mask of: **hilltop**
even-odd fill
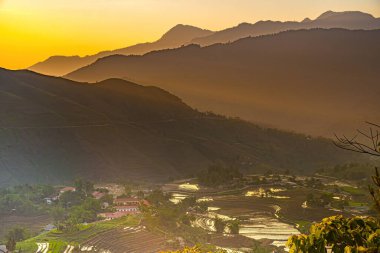
[[[349,11],[339,12],[327,11],[315,19],[305,18],[302,22],[292,21],[288,21],[284,22],[267,20],[268,21],[260,21],[253,24],[247,23],[238,24],[238,26],[219,31],[204,37],[192,39],[191,43],[198,44],[202,46],[206,46],[218,43],[230,43],[242,38],[259,36],[277,33],[284,31],[293,30],[324,28],[326,29],[331,28],[340,28],[354,30],[363,29],[365,30],[380,29],[380,18],[376,18],[369,14],[357,11]]]
[[[28,68],[30,70],[44,74],[55,76],[62,76],[79,68],[90,64],[96,61],[97,59],[111,55],[119,54],[126,55],[142,55],[151,51],[174,48],[177,48],[196,38],[210,35],[214,32],[192,26],[179,24],[172,28],[162,36],[159,40],[152,42],[142,43],[120,49],[100,52],[96,54],[82,57],[76,56],[53,56]]]
[[[124,55],[142,55],[152,51],[177,48],[189,44],[198,44],[202,46],[206,46],[218,43],[226,43],[233,42],[246,37],[253,37],[277,33],[284,31],[291,30],[322,28],[342,28],[355,30],[360,29],[370,30],[373,29],[380,29],[380,18],[376,18],[369,14],[356,11],[337,12],[327,11],[314,20],[306,18],[301,22],[291,21],[284,22],[276,21],[260,21],[253,24],[247,23],[242,23],[237,26],[215,32],[188,25],[177,25],[164,34],[159,40],[149,43],[142,43],[120,49],[100,52],[97,54],[83,57],[75,56],[53,56],[41,62],[35,64],[28,69],[44,74],[55,76],[63,76],[77,69],[93,63],[98,59],[108,56],[117,54]]]
[[[335,148],[328,139],[316,138],[265,128],[237,119],[230,119],[209,113],[201,113],[188,106],[177,97],[157,87],[148,87],[117,79],[111,79],[93,84],[73,82],[65,79],[45,76],[28,71],[11,71],[0,69],[0,132],[1,144],[0,171],[1,175],[0,186],[19,183],[63,183],[78,177],[88,178],[96,181],[144,180],[165,180],[169,177],[181,177],[192,174],[215,162],[222,162],[235,165],[245,172],[289,169],[295,172],[310,173],[316,169],[355,159],[351,154]]]
[[[361,128],[364,121],[380,122],[378,111],[380,87],[377,82],[380,78],[380,30],[361,30],[355,31],[340,29],[313,29],[282,32],[278,34],[242,39],[230,44],[218,44],[206,47],[191,45],[177,49],[154,52],[141,56],[111,56],[100,59],[95,63],[71,73],[65,77],[73,80],[93,82],[115,77],[133,80],[142,84],[154,84],[182,98],[191,106],[204,111],[210,110],[224,115],[237,116],[250,121],[278,128],[319,136],[333,137],[334,132],[338,134],[350,133],[357,127]]]

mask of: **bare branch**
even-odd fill
[[[334,145],[342,149],[343,149],[359,153],[368,154],[374,156],[380,156],[380,152],[379,147],[380,146],[379,139],[379,132],[377,129],[376,131],[372,128],[375,127],[380,128],[380,125],[374,124],[375,123],[365,122],[370,125],[368,133],[361,130],[357,129],[358,134],[350,138],[344,135],[340,137],[335,134],[336,141],[333,141]],[[364,138],[364,141],[357,140]],[[357,138],[361,136],[363,138]],[[368,142],[369,144],[365,144]]]

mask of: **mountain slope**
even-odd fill
[[[254,24],[243,23],[235,27],[216,32],[208,36],[193,39],[191,43],[197,44],[204,46],[220,43],[226,43],[235,41],[242,38],[259,36],[277,33],[289,30],[309,29],[318,28],[341,28],[354,30],[359,29],[364,29],[368,30],[375,29],[380,29],[380,18],[375,18],[369,14],[356,11],[337,12],[327,11],[314,20],[306,19],[301,22],[290,22],[268,21],[260,21]]]
[[[29,67],[30,70],[44,74],[55,76],[61,76],[92,63],[96,61],[97,59],[116,54],[127,55],[142,55],[151,51],[175,48],[189,44],[198,44],[204,46],[220,43],[232,42],[241,38],[258,36],[277,33],[282,31],[302,29],[323,28],[372,29],[380,29],[380,18],[375,18],[369,14],[356,11],[338,12],[327,11],[314,20],[306,19],[302,22],[260,21],[254,24],[244,23],[237,26],[220,31],[214,32],[187,25],[178,25],[174,27],[165,34],[158,41],[151,43],[143,43],[117,50],[100,52],[99,54],[82,57],[76,56],[65,57],[67,56],[53,56],[46,60]]]
[[[194,173],[216,160],[234,164],[247,172],[260,171],[270,168],[282,170],[288,168],[292,171],[310,172],[318,168],[348,161],[353,157],[351,153],[336,149],[327,139],[313,139],[300,135],[262,128],[243,121],[199,112],[192,109],[176,97],[156,87],[146,87],[118,79],[111,79],[95,84],[78,83],[60,78],[49,77],[26,71],[14,71],[0,70],[0,185],[20,183],[59,183],[78,177],[104,181],[134,179],[157,180]]]
[[[42,62],[40,62],[28,68],[30,70],[40,73],[55,76],[61,76],[92,63],[98,59],[107,56],[116,54],[135,55],[141,55],[152,51],[180,47],[195,38],[211,35],[213,32],[208,30],[204,30],[196,27],[185,25],[177,25],[171,29],[158,40],[151,43],[143,43],[124,48],[111,51],[106,51],[93,55],[83,57],[75,56],[53,56]]]
[[[140,56],[112,56],[101,59],[91,65],[78,70],[68,75],[69,79],[92,82],[114,77],[126,78],[144,84],[154,84],[179,96],[192,106],[205,111],[209,110],[227,115],[238,116],[251,121],[304,133],[333,137],[334,132],[341,133],[350,132],[361,123],[368,121],[380,122],[378,110],[380,106],[380,88],[378,80],[380,80],[380,30],[362,31],[354,31],[339,29],[325,30],[316,29],[284,32],[274,35],[243,39],[230,44],[220,44],[203,48],[193,45],[178,49],[155,52]]]

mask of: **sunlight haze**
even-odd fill
[[[313,18],[328,10],[340,11],[351,10],[358,10],[372,14],[376,17],[380,17],[380,1],[374,0],[365,0],[361,1],[349,0],[318,1],[304,0],[283,1],[275,0],[242,0],[238,1],[228,0],[96,0],[83,0],[79,1],[69,0],[0,0],[0,54],[0,66],[13,69],[25,68],[52,55],[78,55],[82,56],[96,53],[100,51],[120,48],[142,42],[156,41],[164,33],[172,27],[179,23],[192,25],[211,30],[219,30],[245,22],[253,23],[260,20],[295,20],[299,21],[306,17]]]

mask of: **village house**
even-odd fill
[[[139,213],[139,207],[137,206],[116,206],[115,208],[118,212],[122,212],[131,214],[135,214]]]
[[[137,198],[118,198],[114,200],[114,204],[116,205],[125,206],[139,206],[140,204],[140,200]]]
[[[66,192],[75,192],[76,190],[76,188],[74,187],[65,187],[61,189],[60,190],[60,194],[62,194]]]
[[[102,213],[98,215],[106,220],[111,220],[123,217],[128,215],[132,215],[140,213],[140,206],[143,205],[149,206],[150,205],[148,201],[135,198],[119,198],[114,200],[114,207],[116,211],[114,212]]]
[[[103,219],[107,221],[123,217],[127,215],[128,215],[128,214],[120,212],[115,212],[113,213],[101,213],[100,212],[99,217],[105,218]]]
[[[94,191],[92,194],[92,196],[96,199],[100,199],[106,195],[106,193],[97,191]]]
[[[49,205],[53,204],[53,202],[58,200],[58,196],[54,196],[52,197],[48,197],[44,198],[45,203]]]

